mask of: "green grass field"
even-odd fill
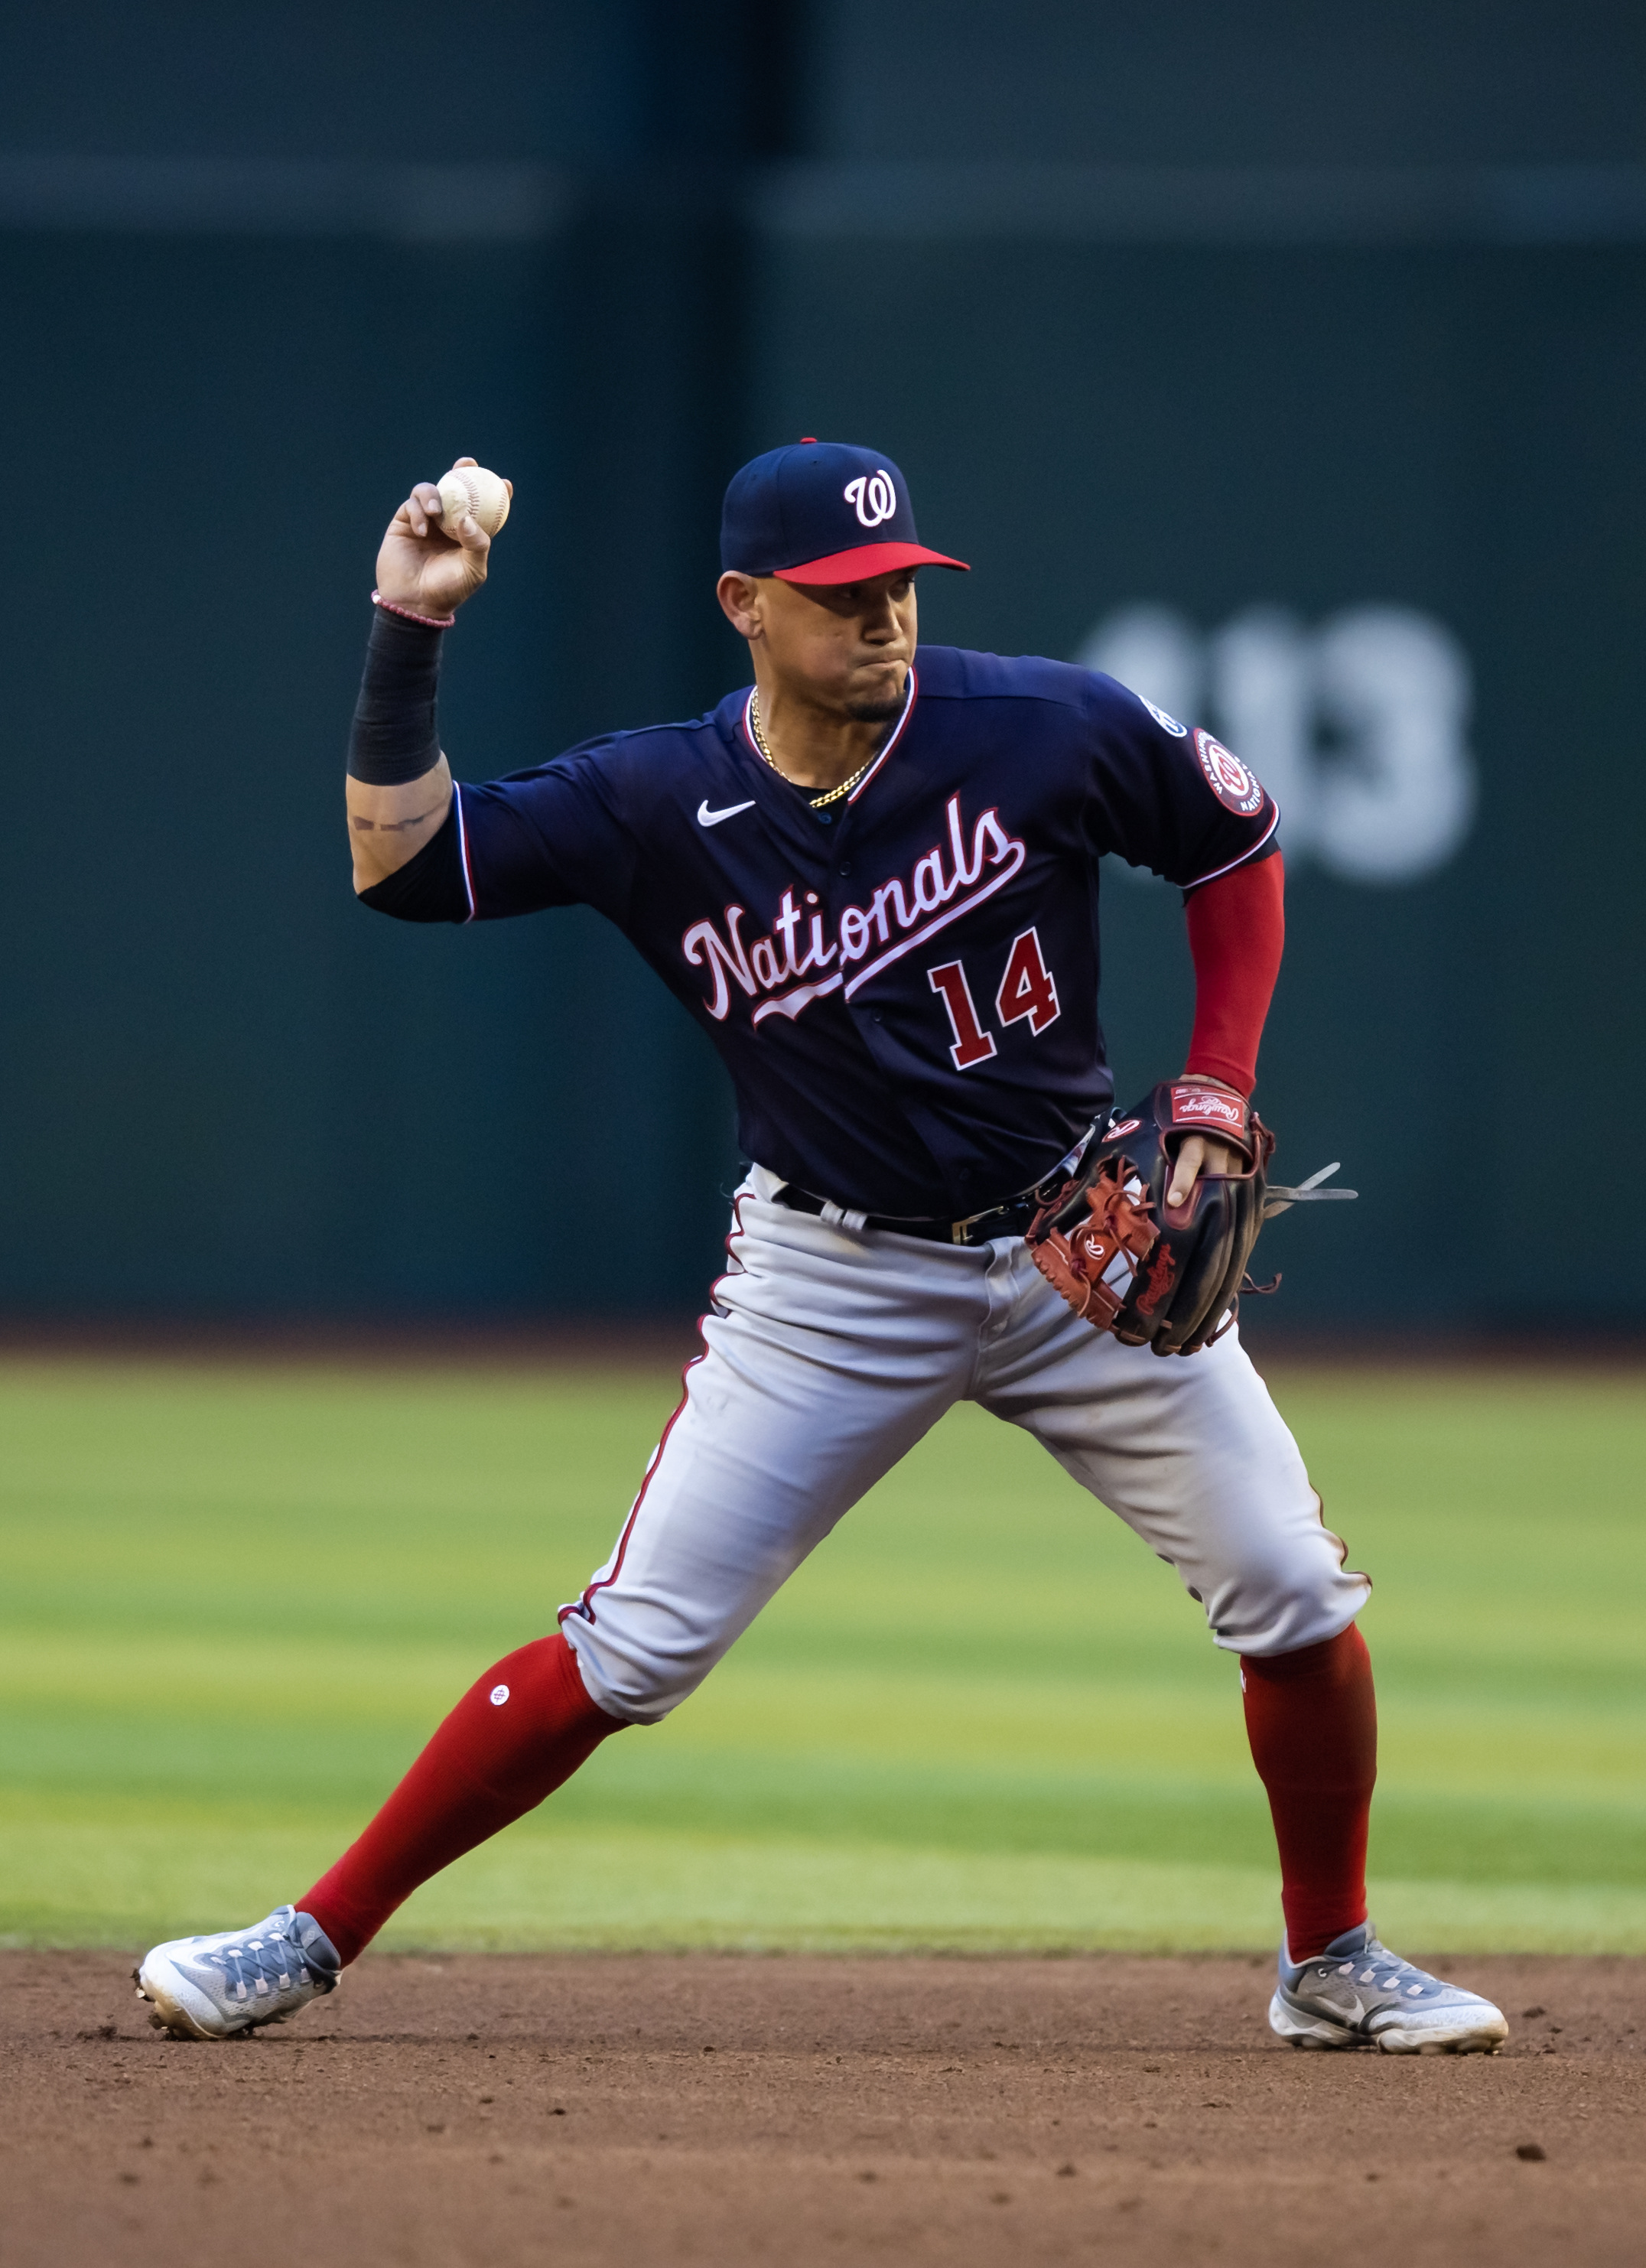
[[[11,1362],[0,1366],[0,1942],[119,1945],[249,1919],[305,1887],[386,1791],[454,1697],[497,1655],[543,1631],[606,1550],[677,1388],[665,1371],[385,1371]],[[1279,1918],[1266,1810],[1245,1751],[1234,1661],[1213,1648],[1172,1576],[1022,1435],[963,1408],[848,1520],[694,1700],[663,1727],[624,1733],[544,1808],[417,1895],[385,1936],[400,1946],[1269,1947]],[[1433,1948],[1646,1950],[1646,1670],[1642,1643],[1646,1401],[1638,1378],[1278,1371],[1275,1383],[1339,1531],[1379,1585],[1363,1623],[1379,1671],[1384,1761],[1373,1840],[1374,1914],[1393,1940]]]

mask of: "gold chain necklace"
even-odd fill
[[[861,781],[877,761],[880,752],[877,751],[847,779],[831,790],[808,799],[811,808],[819,809],[832,804],[848,795]],[[761,721],[758,692],[750,695],[749,721],[759,753],[777,776],[788,779],[777,765],[765,738]]]

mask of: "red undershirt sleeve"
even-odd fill
[[[1282,958],[1284,933],[1282,858],[1278,852],[1205,884],[1189,897],[1185,913],[1196,976],[1196,1008],[1186,1071],[1214,1075],[1249,1096],[1254,1086],[1259,1044]]]

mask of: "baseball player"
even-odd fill
[[[215,2038],[289,2015],[327,1992],[417,1884],[543,1800],[607,1737],[660,1719],[690,1695],[775,1592],[849,1508],[959,1399],[1023,1427],[1170,1565],[1240,1669],[1246,1721],[1278,1837],[1284,1928],[1270,2024],[1298,2046],[1491,2051],[1508,2030],[1496,2007],[1388,1952],[1367,1919],[1363,1864],[1376,1756],[1372,1672],[1355,1618],[1370,1589],[1328,1529],[1296,1445],[1221,1308],[1167,1342],[1141,1322],[1172,1270],[1138,1257],[1255,1173],[1264,1153],[1247,1102],[1283,936],[1276,807],[1238,757],[1106,677],[1052,661],[916,646],[916,571],[965,565],[921,544],[903,474],[879,451],[805,439],[743,467],[724,497],[719,604],[748,645],[753,681],[697,721],[616,733],[490,784],[455,786],[437,736],[437,677],[457,611],[485,582],[489,542],[472,516],[446,526],[434,484],[415,487],[386,531],[346,783],[356,887],[367,906],[404,920],[466,924],[585,902],[616,924],[715,1043],[735,1083],[746,1172],[684,1389],[608,1559],[546,1635],[484,1670],[355,1843],[311,1889],[253,1927],[158,1945],[135,1973],[160,2024]],[[1115,1118],[1098,1012],[1099,858],[1112,851],[1182,887],[1198,991],[1186,1068],[1163,1087],[1153,1208],[1138,1177],[1090,1175],[1143,1122]],[[1072,1190],[1091,1236],[1045,1226]]]

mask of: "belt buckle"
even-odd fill
[[[954,1221],[951,1226],[951,1241],[957,1246],[965,1246],[967,1241],[966,1233],[982,1220],[996,1215],[1005,1215],[1015,1199],[981,1210],[960,1220]]]

